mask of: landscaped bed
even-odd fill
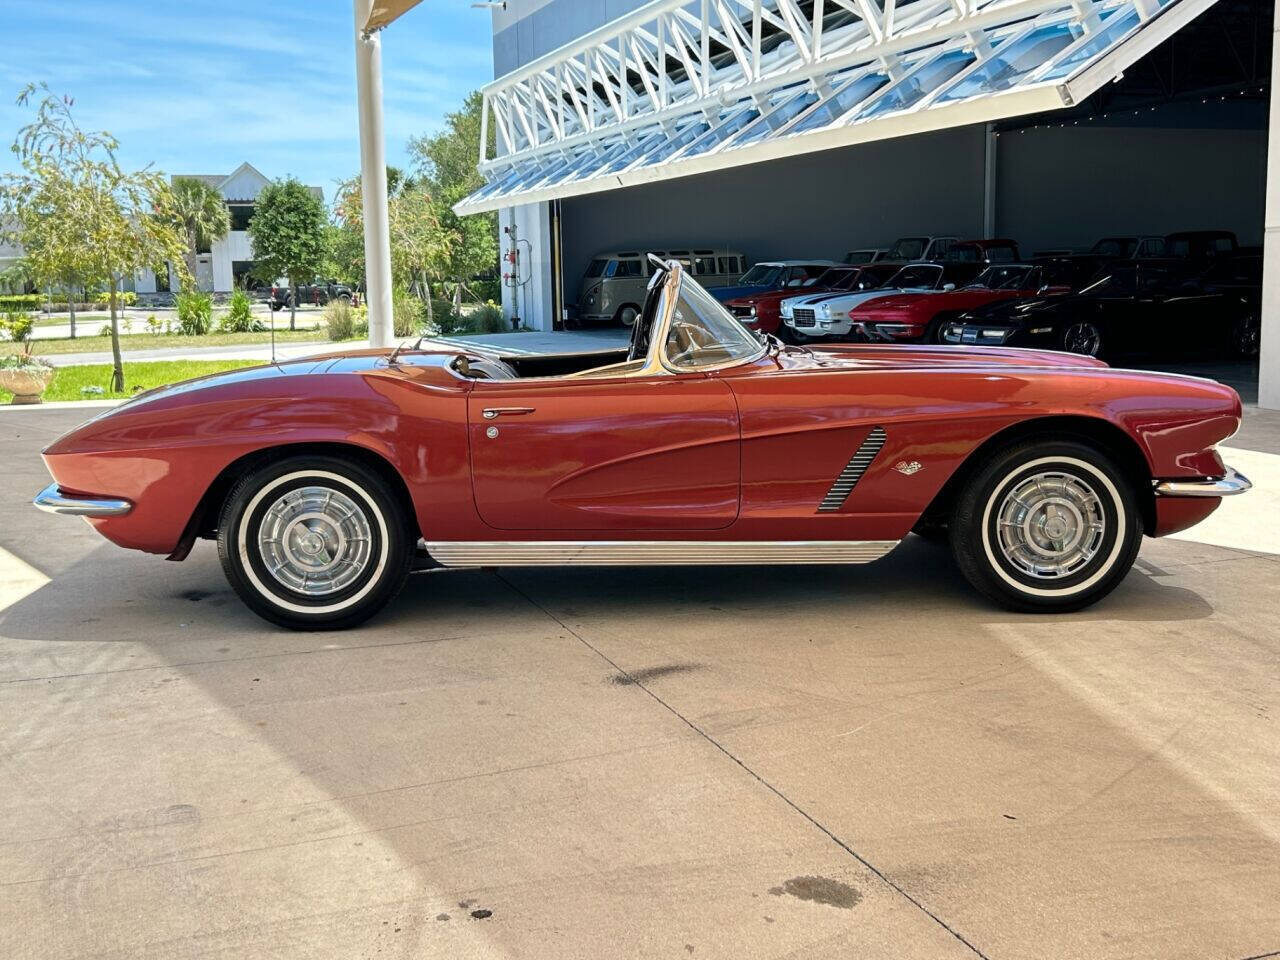
[[[43,397],[46,402],[111,399],[128,397],[143,390],[222,371],[257,365],[255,361],[231,360],[187,361],[189,360],[124,363],[126,390],[123,394],[109,392],[112,369],[111,364],[98,364],[58,367]],[[13,396],[0,388],[0,403],[8,404]],[[84,392],[85,387],[100,387],[102,392]]]

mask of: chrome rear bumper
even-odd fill
[[[1154,493],[1159,496],[1192,497],[1220,497],[1241,494],[1251,489],[1252,484],[1245,476],[1228,467],[1225,475],[1220,478],[1202,478],[1178,480],[1163,480],[1154,482]]]
[[[131,511],[133,504],[125,499],[76,497],[62,494],[57,484],[52,483],[40,492],[33,500],[33,505],[44,511],[56,514],[86,517],[117,517],[126,515]]]

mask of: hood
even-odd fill
[[[773,288],[763,285],[739,285],[732,286],[707,288],[707,292],[720,302],[725,303],[731,300],[757,293],[767,292]]]
[[[974,308],[962,315],[961,319],[987,323],[1019,324],[1049,309],[1054,309],[1071,298],[1061,296],[1053,297],[1005,298]]]

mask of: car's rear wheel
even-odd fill
[[[386,480],[358,462],[327,456],[300,456],[272,463],[246,475],[232,489],[223,505],[218,528],[218,551],[227,578],[242,600],[263,619],[293,629],[341,629],[361,623],[386,605],[400,590],[410,569],[415,543],[404,508]]]
[[[1075,440],[1025,442],[994,455],[966,484],[956,502],[949,527],[953,553],[963,574],[983,594],[1009,608],[1029,612],[1061,612],[1084,608],[1106,595],[1124,578],[1136,557],[1142,537],[1142,518],[1131,483],[1113,460],[1095,448]]]

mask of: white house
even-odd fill
[[[230,212],[231,229],[225,237],[212,244],[211,249],[198,252],[196,262],[196,279],[199,290],[216,293],[228,293],[236,287],[244,285],[254,265],[254,255],[247,229],[259,192],[271,181],[246,161],[229,175],[187,175],[207,183],[222,195]],[[143,270],[136,279],[134,288],[138,294],[162,294],[178,290],[178,277],[170,264],[169,276],[157,276],[152,270]],[[311,185],[310,189],[318,198],[323,199],[323,190]]]

